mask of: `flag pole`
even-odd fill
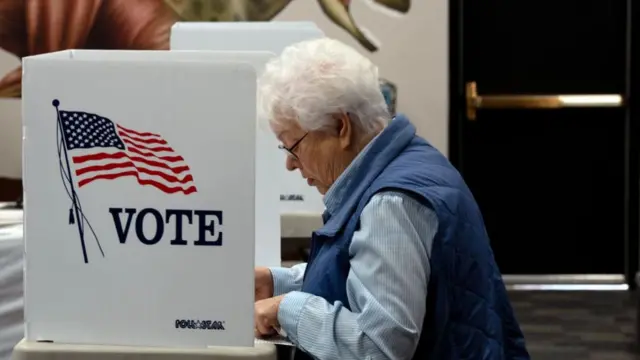
[[[59,111],[59,105],[60,103],[58,99],[54,99],[52,103],[56,110],[58,127],[62,139],[65,159],[66,161],[68,177],[70,188],[72,200],[72,206],[74,211],[83,253],[84,262],[88,264],[88,260],[82,224],[83,218],[80,217],[77,200],[77,196],[73,182],[67,150],[66,140],[63,129],[62,122]]]

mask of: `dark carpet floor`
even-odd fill
[[[590,291],[586,292],[562,291],[518,291],[509,293],[512,303],[526,338],[528,349],[533,360],[640,360],[640,356],[636,346],[636,311],[634,294],[627,292],[602,292]],[[290,347],[279,347],[279,359],[289,359]]]
[[[510,292],[512,303],[526,337],[527,345],[533,360],[592,360],[640,360],[640,356],[637,355],[635,341],[636,326],[635,321],[636,315],[634,295],[627,292],[550,292],[533,291],[529,292]]]

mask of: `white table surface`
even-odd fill
[[[146,360],[163,360],[167,359],[184,360],[198,359],[233,360],[249,359],[260,360],[277,360],[277,353],[275,345],[269,344],[258,344],[254,347],[212,347],[199,349],[120,346],[65,344],[30,342],[23,340],[16,345],[11,360],[56,360],[60,359],[71,360],[82,360],[86,359],[97,360],[123,360],[127,359]]]
[[[0,225],[0,360],[8,360],[14,346],[24,335],[24,327],[23,308],[24,304],[23,293],[23,233],[21,224],[7,225],[8,224]]]

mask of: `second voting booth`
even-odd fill
[[[324,37],[324,33],[312,22],[227,23],[223,22],[186,22],[176,24],[172,27],[170,44],[171,50],[197,50],[238,51],[242,50],[265,51],[279,55],[289,44]],[[277,153],[275,163],[272,157],[272,151],[278,144],[275,138],[263,129],[258,129],[258,157],[257,182],[276,183],[280,201],[280,213],[282,217],[282,237],[306,237],[321,224],[321,215],[324,210],[322,198],[315,188],[308,186],[298,172],[289,172],[284,165],[286,156],[284,152]]]
[[[253,324],[254,265],[274,266],[280,263],[280,234],[279,221],[282,177],[267,176],[285,167],[272,135],[256,123],[256,79],[265,63],[288,44],[323,35],[313,26],[270,24],[248,24],[247,32],[229,30],[230,38],[264,40],[259,34],[280,40],[279,48],[243,45],[238,48],[197,49],[162,51],[124,51],[70,50],[23,58],[23,174],[25,194],[25,340],[16,347],[14,358],[27,359],[63,356],[112,358],[128,355],[144,358],[173,357],[250,358],[271,359],[276,355],[272,344],[255,344]],[[308,212],[322,212],[319,205]],[[309,192],[309,200],[320,195]]]

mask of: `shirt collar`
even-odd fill
[[[326,202],[327,209],[322,219],[327,219],[322,227],[313,233],[321,237],[333,237],[343,228],[357,206],[364,206],[368,200],[363,198],[374,182],[387,167],[391,163],[403,152],[416,137],[416,129],[407,118],[401,115],[397,115],[386,128],[370,142],[343,173],[339,182],[332,187]]]

